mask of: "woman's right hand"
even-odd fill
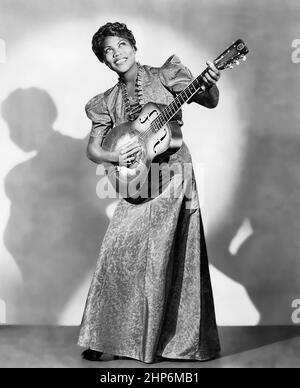
[[[120,148],[117,152],[118,152],[118,162],[120,166],[126,166],[131,163],[133,163],[134,160],[142,150],[142,148],[139,143],[136,139],[134,139]]]

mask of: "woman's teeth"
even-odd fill
[[[120,64],[124,63],[126,60],[126,58],[123,58],[125,59],[121,59],[114,62],[118,65],[119,64]]]

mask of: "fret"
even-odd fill
[[[201,87],[202,81],[202,77],[200,76],[196,78],[194,82],[196,83],[196,87],[199,88]]]
[[[171,120],[180,109],[182,105],[186,102],[196,93],[197,93],[201,87],[201,93],[205,92],[205,83],[203,77],[208,68],[207,68],[196,78],[183,90],[179,93],[177,95],[171,103],[163,109],[150,125],[151,130],[157,131],[164,126],[167,122]],[[239,39],[231,46],[227,49],[214,61],[217,68],[221,70],[232,66],[234,62],[241,58],[246,59],[245,55],[249,52],[243,41]]]
[[[189,91],[187,87],[186,89],[182,91],[183,96],[187,99],[191,96],[189,96],[187,94],[188,90]]]
[[[155,133],[158,131],[158,128],[155,124],[155,119],[150,125],[150,129],[149,127],[150,131],[151,131]]]
[[[151,125],[152,129],[156,132],[161,128],[180,110],[181,106],[191,98],[200,88],[203,84],[202,76],[203,72],[188,85],[185,89],[181,91],[167,107],[165,107],[163,111],[158,115]]]
[[[193,95],[193,93],[190,87],[189,86],[186,90],[187,100]]]
[[[163,112],[163,115],[166,121],[168,121],[171,116],[172,112],[171,114],[172,108],[170,104]]]
[[[160,118],[160,115],[159,115],[156,120],[158,121],[158,128],[162,126],[163,126],[163,117],[161,116]]]
[[[171,114],[170,111],[172,108],[173,107],[169,106],[168,107],[167,106],[163,112],[162,111],[163,116],[165,119],[165,121],[168,121],[170,117]]]
[[[162,111],[164,112],[161,113],[162,120],[161,121],[163,125],[168,121],[167,112]]]
[[[179,101],[180,105],[181,105],[186,101],[181,93],[183,92],[181,92],[177,97],[177,98]],[[182,101],[179,100],[182,99]]]
[[[176,101],[173,102],[175,103],[170,104],[170,109],[169,109],[172,115],[174,115],[176,113],[177,109]]]
[[[196,86],[194,84],[194,80],[192,84],[191,85],[192,90],[193,88],[193,92],[197,91],[196,90]]]
[[[166,112],[162,115],[162,119],[161,122],[162,120],[162,125],[164,125],[168,122],[169,118]]]
[[[154,124],[155,129],[154,127],[155,132],[159,130],[160,126],[159,120],[157,117],[154,121],[155,125]]]

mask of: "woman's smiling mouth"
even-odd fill
[[[114,62],[116,65],[122,64],[128,59],[126,58],[121,58],[123,59],[119,59]]]

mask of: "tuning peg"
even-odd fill
[[[246,55],[245,57],[244,55],[242,58],[243,61],[246,61],[247,59]]]
[[[238,66],[240,63],[238,60],[235,60],[234,63]]]
[[[228,66],[229,69],[233,69],[234,66],[231,64],[229,65]]]

